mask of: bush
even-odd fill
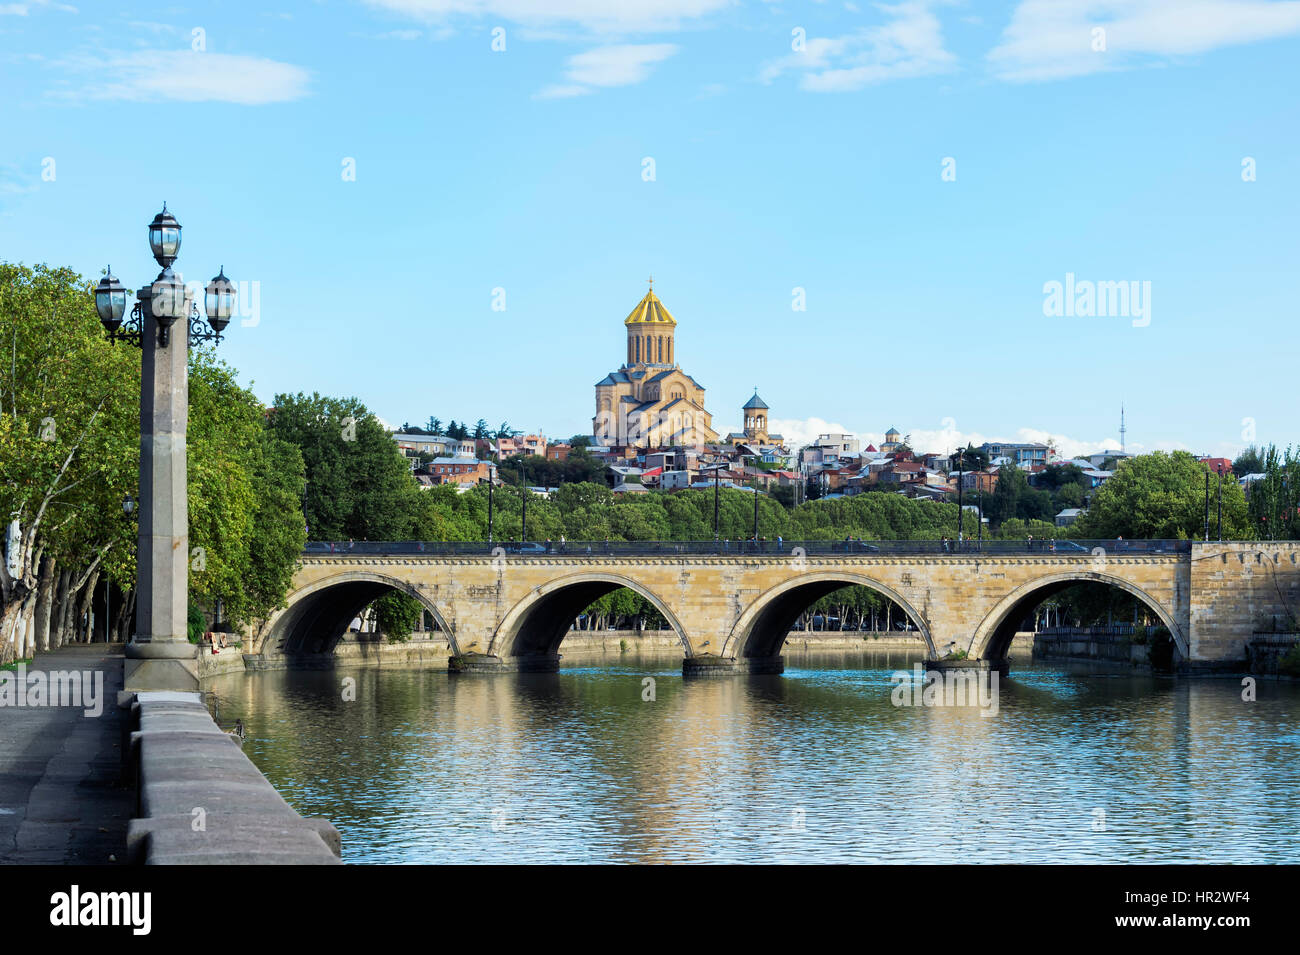
[[[396,591],[390,591],[374,601],[375,617],[377,627],[387,638],[390,643],[408,641],[415,627],[419,623],[423,608],[419,601],[407,594]]]
[[[196,645],[203,637],[207,629],[207,623],[205,615],[195,602],[190,601],[188,609],[187,622],[188,640]]]

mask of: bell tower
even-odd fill
[[[624,322],[627,332],[627,350],[625,366],[652,365],[671,367],[675,364],[675,352],[674,337],[676,321],[653,292],[653,281],[651,277],[649,291]]]
[[[742,412],[744,424],[743,429],[746,443],[757,444],[768,444],[768,415],[769,407],[759,396],[755,388],[754,396],[743,406]]]

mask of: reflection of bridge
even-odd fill
[[[354,615],[391,587],[420,600],[447,636],[455,659],[473,668],[555,669],[560,645],[574,618],[593,600],[621,586],[637,591],[659,610],[681,639],[687,667],[779,673],[781,647],[791,626],[808,604],[845,585],[862,584],[893,600],[915,623],[935,660],[958,648],[974,660],[1001,663],[1016,629],[1037,604],[1068,586],[1087,581],[1106,583],[1136,596],[1169,630],[1183,668],[1230,666],[1245,658],[1245,643],[1255,631],[1272,628],[1300,606],[1300,545],[1286,542],[1045,541],[972,543],[849,541],[777,545],[773,542],[676,543],[575,543],[535,546],[404,542],[308,545],[285,605],[259,629],[252,646],[264,659],[332,652]]]

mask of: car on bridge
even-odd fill
[[[880,547],[862,540],[846,540],[841,543],[841,549],[845,552],[871,553],[880,551]]]
[[[548,553],[547,547],[539,542],[507,542],[500,545],[508,554],[533,555],[540,555]]]
[[[1074,541],[1065,539],[1051,539],[1046,542],[1047,549],[1050,551],[1089,552],[1089,548],[1081,545]]]

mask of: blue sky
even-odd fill
[[[235,325],[221,351],[264,400],[283,390],[357,395],[388,422],[484,418],[562,437],[590,429],[594,383],[623,360],[623,319],[645,292],[647,275],[678,322],[678,359],[705,387],[718,430],[733,429],[755,384],[788,436],[845,429],[875,440],[892,425],[932,451],[969,439],[1054,438],[1068,452],[1116,446],[1121,401],[1128,410],[1129,448],[1179,447],[1229,455],[1248,441],[1300,441],[1294,373],[1300,166],[1300,3],[1211,0],[785,3],[730,0],[348,0],[188,4],[0,2],[0,259],[65,264],[94,275],[107,263],[132,288],[153,278],[143,228],[165,199],[186,228],[179,269],[192,281],[217,272],[257,285],[257,324]],[[1151,291],[1146,316],[1044,315],[1045,285],[1074,281],[1135,282]]]

